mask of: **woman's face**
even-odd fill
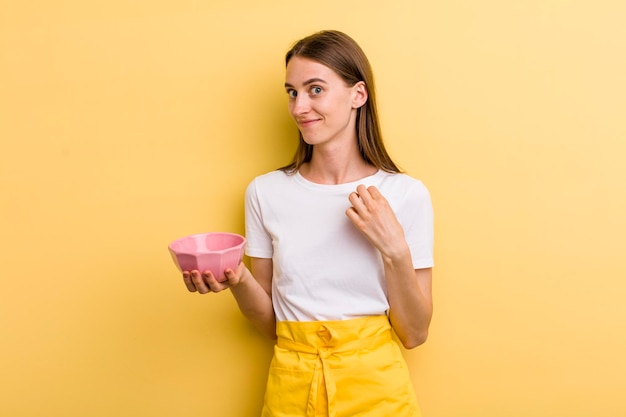
[[[367,100],[367,93],[364,83],[360,82],[352,86],[348,86],[338,74],[328,67],[315,61],[306,58],[295,56],[287,63],[285,88],[289,97],[289,110],[299,129],[305,142],[311,145],[322,145],[332,143],[343,143],[356,140],[356,109],[362,106]]]

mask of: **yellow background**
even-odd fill
[[[622,1],[519,0],[435,1],[213,1],[189,0],[35,1],[1,0],[0,5],[0,181],[1,190],[0,415],[10,417],[257,416],[272,348],[240,315],[230,294],[188,294],[165,248],[173,238],[204,231],[243,231],[243,192],[249,180],[288,161],[294,149],[296,132],[285,108],[283,54],[293,41],[318,29],[335,28],[351,34],[367,52],[376,72],[384,133],[391,153],[406,171],[425,182],[432,194],[436,216],[435,314],[428,343],[406,354],[425,417],[625,416],[626,362],[626,265],[623,240],[626,233],[626,78],[626,4]]]

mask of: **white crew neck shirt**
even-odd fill
[[[344,213],[351,205],[347,197],[360,184],[377,187],[389,202],[403,228],[411,253],[414,269],[433,267],[433,214],[429,192],[421,182],[405,174],[394,174],[381,171],[355,182],[334,185],[318,184],[305,179],[299,172],[289,175],[282,171],[274,171],[255,178],[247,188],[245,210],[247,246],[246,253],[249,257],[273,258],[272,299],[277,321],[299,321],[340,320],[386,314],[389,308],[381,255],[355,227]]]

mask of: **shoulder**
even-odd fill
[[[383,172],[381,175],[381,179],[379,187],[384,194],[385,192],[407,196],[412,196],[418,198],[425,198],[429,199],[430,195],[428,189],[422,181],[404,173],[391,173]]]
[[[403,173],[398,173],[394,174],[387,174],[381,183],[380,187],[380,191],[387,200],[396,214],[401,224],[405,227],[405,231],[416,230],[422,227],[429,228],[428,224],[432,224],[433,220],[433,207],[429,191],[422,181]]]
[[[253,179],[251,183],[259,184],[276,183],[288,181],[289,177],[290,178],[294,176],[289,174],[281,170],[275,170],[258,176]]]
[[[247,186],[246,195],[251,196],[261,194],[266,194],[269,192],[280,192],[291,183],[293,182],[294,175],[287,174],[286,172],[279,170],[275,170],[255,177]]]
[[[275,170],[258,176],[253,179],[248,186],[248,187],[273,186],[289,181],[289,175],[283,171],[279,170]]]

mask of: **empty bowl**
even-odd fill
[[[197,234],[180,238],[172,242],[168,247],[169,251],[174,262],[180,271],[186,271],[197,270],[201,272],[206,270],[210,270],[219,282],[225,279],[224,270],[230,268],[234,270],[242,260],[246,241],[244,237],[238,234],[221,232]]]

